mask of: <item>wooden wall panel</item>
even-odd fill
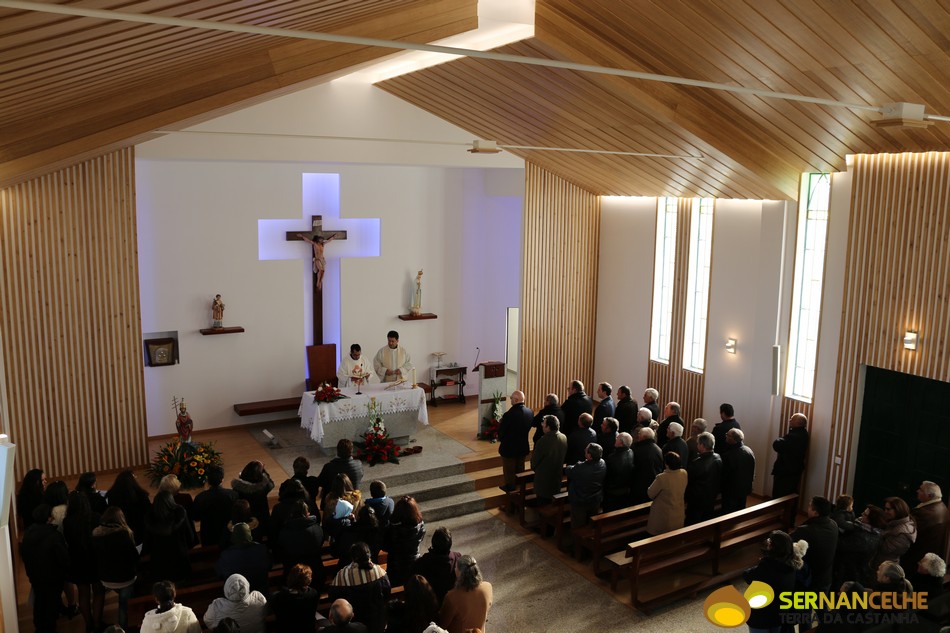
[[[681,418],[688,423],[685,432],[686,437],[690,433],[689,422],[701,415],[704,395],[704,374],[684,369],[683,364],[687,293],[690,228],[693,205],[693,198],[679,198],[677,202],[677,224],[670,359],[669,364],[648,360],[648,386],[659,390],[661,412],[667,402],[674,401],[681,405]]]
[[[146,431],[137,252],[133,148],[126,148],[0,191],[0,259],[4,271],[0,283],[0,326],[5,364],[9,417],[4,430],[18,446],[17,478],[33,467],[44,467],[49,477],[79,474],[86,470],[106,470],[147,463]]]
[[[521,389],[525,392],[528,405],[536,410],[542,406],[545,393],[557,393],[563,400],[571,380],[580,379],[590,392],[594,391],[593,380],[600,224],[600,198],[530,163],[526,163],[526,189],[523,236],[523,255]]]
[[[950,380],[950,201],[950,152],[857,155],[853,164],[853,183],[842,318],[825,494],[831,498],[850,489],[847,469],[858,438],[853,433],[856,410],[863,395],[857,391],[862,364],[943,381]],[[902,338],[907,329],[921,333],[917,351],[903,349]]]

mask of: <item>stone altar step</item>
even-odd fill
[[[429,522],[472,513],[503,505],[506,496],[498,487],[503,481],[500,458],[493,456],[468,460],[465,464],[456,464],[452,466],[438,466],[430,469],[396,475],[386,480],[388,495],[395,499],[405,495],[411,495],[418,501],[424,517]],[[371,479],[371,471],[365,471],[363,488],[368,488],[368,483]]]

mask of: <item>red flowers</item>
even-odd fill
[[[315,392],[314,399],[315,402],[334,402],[348,397],[341,393],[340,389],[332,387],[328,382],[323,382]]]

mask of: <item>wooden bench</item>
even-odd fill
[[[233,405],[233,410],[240,416],[247,416],[270,413],[285,411],[297,411],[300,404],[300,396],[286,398],[236,404]]]
[[[613,566],[611,576],[611,587],[615,590],[621,574],[625,571],[630,583],[631,601],[634,606],[648,614],[656,607],[727,581],[739,575],[741,570],[721,574],[719,567],[721,556],[739,547],[759,543],[773,530],[789,530],[793,524],[798,505],[798,495],[790,495],[759,504],[746,509],[660,535],[629,543],[624,551],[605,557]],[[650,586],[645,582],[654,576],[692,566],[700,563],[710,563],[711,576],[701,581],[688,584],[678,584],[668,592],[643,601],[639,595],[641,586]]]
[[[547,536],[548,528],[551,528],[557,547],[561,549],[566,531],[570,524],[570,507],[568,501],[568,491],[563,491],[556,494],[551,503],[538,508],[539,518],[538,528],[543,537]]]
[[[529,527],[526,517],[526,508],[537,502],[537,496],[534,492],[534,480],[535,474],[533,470],[526,470],[516,475],[517,481],[515,490],[508,492],[507,497],[508,503],[518,515],[521,527]],[[561,488],[565,489],[567,481],[566,477],[562,477]]]
[[[645,533],[646,526],[652,502],[640,504],[592,516],[590,524],[574,531],[573,535],[575,559],[582,560],[584,550],[591,552],[594,575],[599,574],[601,561],[605,555],[621,550],[638,535]]]

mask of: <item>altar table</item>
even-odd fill
[[[314,401],[314,391],[307,391],[303,393],[298,411],[301,421],[301,427],[310,431],[311,438],[322,446],[325,452],[331,452],[340,439],[359,440],[370,425],[368,407],[371,398],[375,398],[382,411],[382,418],[391,438],[400,444],[408,443],[417,423],[428,424],[425,392],[420,387],[411,388],[409,383],[387,390],[390,383],[363,385],[358,396],[355,387],[341,388],[341,392],[348,397],[331,403]]]

